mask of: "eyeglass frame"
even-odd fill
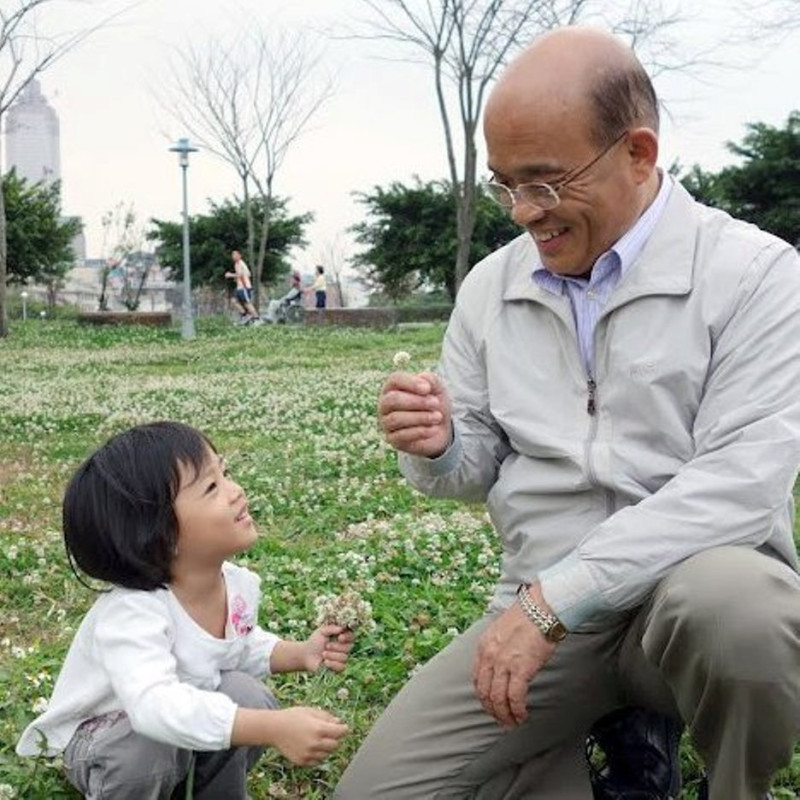
[[[563,174],[561,178],[554,182],[528,182],[520,184],[513,188],[494,180],[487,180],[483,183],[488,190],[490,198],[511,214],[518,202],[544,210],[551,210],[557,207],[561,202],[560,191],[586,172],[599,161],[630,133],[627,129],[621,133],[597,155],[586,164],[572,169]],[[555,200],[554,204],[545,206],[525,199],[520,195],[520,191],[531,186],[544,187]],[[510,205],[504,204],[494,192],[495,187],[502,188],[511,199]]]

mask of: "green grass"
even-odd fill
[[[260,574],[263,581],[262,624],[292,638],[309,634],[315,595],[355,588],[372,603],[377,628],[359,636],[348,671],[343,676],[284,676],[275,684],[283,703],[321,705],[344,717],[354,731],[337,754],[319,769],[292,768],[275,752],[267,753],[251,777],[251,793],[257,797],[324,799],[371,724],[409,675],[480,614],[497,574],[498,545],[482,509],[428,499],[409,489],[398,474],[394,455],[379,436],[374,415],[375,399],[397,349],[412,353],[412,368],[426,368],[437,361],[442,327],[408,328],[391,332],[333,329],[235,328],[221,321],[201,321],[197,340],[183,343],[176,331],[122,328],[86,329],[68,321],[14,324],[9,340],[0,341],[0,583],[4,612],[0,617],[0,781],[24,799],[78,798],[62,778],[58,760],[17,759],[12,750],[37,701],[48,697],[75,628],[94,598],[72,578],[65,562],[59,532],[60,501],[64,486],[76,464],[110,435],[140,421],[168,418],[186,421],[207,433],[227,458],[235,476],[245,486],[262,538],[241,560]],[[800,795],[800,750],[793,768],[780,777],[779,798]],[[688,744],[684,746],[685,798],[693,798],[699,764]]]

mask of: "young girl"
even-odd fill
[[[284,641],[256,625],[260,581],[255,574],[226,560],[252,546],[257,535],[242,488],[232,480],[210,441],[191,427],[169,421],[138,426],[109,440],[80,467],[67,487],[63,510],[64,539],[69,561],[89,576],[113,584],[91,607],[73,640],[46,711],[25,730],[16,749],[20,755],[63,753],[69,780],[88,798],[152,800],[181,796],[192,768],[194,800],[233,800],[246,797],[246,774],[266,746],[274,746],[295,764],[314,765],[336,749],[348,727],[324,710],[304,707],[281,709],[258,677],[288,671],[344,670],[353,636],[341,626],[322,625],[304,642]]]

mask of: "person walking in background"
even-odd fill
[[[261,324],[262,322],[255,307],[252,302],[252,290],[251,271],[238,250],[233,250],[231,255],[234,266],[233,270],[225,273],[226,278],[235,280],[235,298],[240,306],[242,313],[239,324]]]
[[[323,265],[317,265],[315,278],[311,288],[315,295],[315,308],[322,309],[326,308],[327,290],[327,285]]]

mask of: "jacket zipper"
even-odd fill
[[[596,391],[597,387],[594,379],[590,376],[587,381],[588,392],[587,405],[587,414],[593,418],[590,433],[585,445],[585,454],[588,474],[590,480],[593,484],[597,484],[597,479],[592,458],[592,452],[591,445],[595,438],[597,430],[597,422],[596,413],[597,409],[596,396]],[[608,518],[616,512],[616,500],[613,491],[605,489],[606,505],[606,511]]]
[[[588,378],[588,390],[587,409],[587,413],[591,416],[595,415],[596,411],[596,384],[593,378]]]

